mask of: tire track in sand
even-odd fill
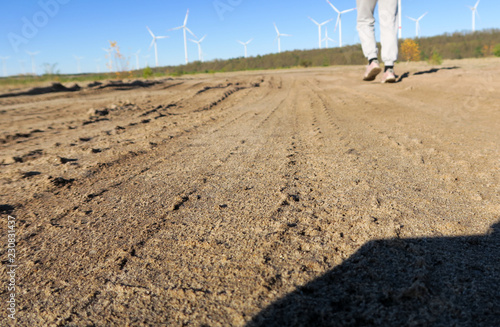
[[[230,154],[220,156],[219,151],[214,151],[213,147],[217,144],[214,141],[212,146],[199,153],[199,149],[195,147],[189,148],[181,147],[182,151],[195,153],[198,152],[195,157],[200,157],[201,160],[205,162],[213,162],[216,166],[200,171],[196,171],[194,178],[190,178],[184,174],[179,174],[174,178],[167,170],[165,180],[169,179],[169,183],[175,185],[173,189],[156,195],[160,198],[174,198],[174,202],[163,207],[172,208],[168,212],[176,214],[188,204],[186,197],[190,198],[192,194],[190,192],[193,190],[197,190],[201,185],[208,184],[210,179],[211,171],[221,170],[223,164],[228,161],[228,156],[231,156],[231,153],[237,151],[247,143],[239,144],[223,151]],[[123,233],[128,233],[128,230],[133,230],[139,227],[143,231],[140,233],[146,237],[140,237],[139,235],[135,235],[135,240],[131,243],[125,237],[125,235],[115,235],[117,240],[115,246],[112,248],[128,249],[123,251],[123,255],[119,254],[122,253],[114,254],[111,252],[105,251],[99,253],[104,257],[100,264],[93,263],[97,266],[97,270],[114,266],[116,261],[116,266],[118,270],[127,269],[127,261],[130,260],[129,257],[135,258],[134,253],[138,251],[133,245],[141,244],[140,238],[147,239],[156,233],[161,228],[157,227],[162,223],[158,224],[145,223],[144,221],[140,221],[136,226],[134,223],[125,230],[123,230]],[[102,194],[102,196],[94,198],[90,208],[95,208],[91,216],[99,216],[103,212],[109,212],[109,207],[104,210],[96,209],[96,206],[106,206],[106,201],[119,200],[114,193],[118,192],[114,189],[110,188],[107,192]],[[105,243],[99,240],[103,238],[94,232],[94,235],[90,234],[89,239],[80,241],[79,244],[71,244],[71,247],[75,253],[75,257],[86,255],[83,253],[77,255],[78,251],[76,248],[78,245],[82,246],[81,250],[88,249],[102,249]],[[74,225],[76,228],[76,234],[74,232],[69,235],[62,235],[68,233],[68,229],[66,228],[62,231],[57,233],[50,238],[53,239],[62,239],[61,243],[53,245],[60,249],[64,246],[65,240],[81,239],[82,235],[81,236],[82,230],[78,231],[79,228]],[[151,178],[156,173],[154,168],[152,169],[143,169],[144,172],[130,180],[124,182],[119,186],[122,188],[127,188],[128,184],[134,184],[138,185],[140,184],[139,180],[145,178],[144,175],[150,175]],[[191,167],[194,163],[189,159],[189,155],[184,153],[185,157],[175,164],[181,166],[187,164],[191,161]],[[150,210],[149,214],[153,216],[158,215],[150,209],[155,205],[147,202],[142,203],[138,198],[135,202],[140,203],[140,206],[148,205]],[[83,217],[87,220],[86,227],[91,229],[96,228],[97,230],[100,226],[93,226],[95,222],[91,222],[91,217],[87,218]],[[84,266],[86,261],[89,259],[96,259],[95,255],[91,255],[90,258],[86,258],[82,257],[79,264]],[[38,260],[47,264],[51,260],[50,256],[38,259]],[[118,211],[113,212],[113,215],[119,217],[127,212],[120,213],[119,205],[118,207],[117,205]],[[198,134],[194,134],[191,136],[183,136],[184,142],[189,142],[189,139]],[[268,102],[269,99],[266,99],[266,103],[261,103],[259,110],[265,110],[265,106]],[[101,281],[98,284],[106,283],[105,278],[101,277],[101,278],[94,276],[97,280]],[[59,269],[56,264],[48,268],[55,271]],[[231,125],[225,125],[236,130],[239,124]],[[110,229],[103,225],[102,233],[104,233],[106,229]],[[119,219],[119,220],[124,221],[124,219],[130,220],[126,216]],[[168,161],[163,159],[163,164],[172,163]],[[115,222],[113,226],[119,226],[121,223]],[[42,243],[37,246],[39,247],[48,246]],[[211,130],[209,135],[211,138],[215,137],[210,135],[214,134]],[[98,289],[98,287],[94,285],[91,289]],[[117,229],[114,234],[122,234],[121,231],[117,233]],[[32,241],[36,243],[36,239],[32,237]],[[175,198],[175,194],[179,194],[176,200]],[[210,144],[210,142],[202,142],[205,144]],[[153,185],[149,190],[154,187],[159,185]],[[225,131],[215,133],[217,135]],[[156,165],[160,165],[160,162],[156,162]],[[94,294],[92,291],[87,294]],[[134,163],[132,162],[127,165],[131,165]],[[122,209],[128,211],[125,207]],[[189,178],[188,182],[184,181]],[[244,106],[244,103],[240,106],[240,107]],[[241,143],[241,139],[237,141]],[[112,172],[115,168],[111,168]],[[68,227],[72,227],[72,225],[68,225]],[[64,269],[68,270],[68,266]],[[110,170],[106,173],[109,174]],[[122,164],[119,166],[123,166],[123,162]],[[143,192],[144,194],[149,192]],[[135,219],[141,219],[136,217]]]

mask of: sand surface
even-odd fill
[[[361,81],[362,66],[252,72],[193,76],[162,80],[156,83],[114,83],[86,86],[70,91],[54,86],[55,91],[41,95],[39,91],[0,97],[0,199],[2,223],[2,314],[0,325],[15,325],[7,316],[7,224],[8,215],[16,216],[16,326],[372,326],[500,326],[500,59],[448,61],[436,69],[424,63],[398,65],[401,82],[391,85]]]

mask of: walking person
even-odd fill
[[[357,0],[357,8],[358,12],[357,21],[357,27],[364,55],[369,60],[363,80],[368,81],[373,81],[382,70],[378,61],[378,50],[375,35],[375,24],[374,11],[378,1],[379,7],[379,20],[381,39],[381,56],[384,63],[384,73],[382,77],[382,83],[393,83],[397,80],[394,71],[394,65],[398,56],[398,40],[397,36],[398,26],[397,21],[398,9],[398,0]]]

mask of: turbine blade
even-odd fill
[[[428,12],[425,13],[421,16],[417,19],[420,20],[425,16],[426,16]]]
[[[416,22],[417,20],[417,19],[407,16],[407,18]]]
[[[156,38],[153,38],[153,39],[148,49],[149,51],[151,48],[154,44],[156,40]]]
[[[317,21],[308,16],[308,17],[311,21],[317,25],[320,25]]]
[[[253,38],[250,39],[250,40],[245,43],[248,44],[252,41],[253,41]]]
[[[478,5],[480,1],[481,0],[478,0],[474,7],[476,10],[478,6]]]
[[[188,8],[187,11],[184,22],[183,26],[186,26],[188,20],[189,10]]]
[[[199,41],[200,43],[205,39],[206,35],[204,35]]]
[[[168,31],[178,30],[183,28],[185,26],[178,26],[180,27],[176,27],[169,30]]]
[[[156,39],[162,39],[169,38],[169,36],[157,36]]]
[[[340,16],[341,16],[339,12],[337,19],[335,27],[334,32],[336,31],[339,24]]]
[[[280,36],[292,37],[291,36],[293,35],[287,34],[280,34]]]
[[[356,10],[356,8],[352,8],[352,9],[345,10],[340,13],[342,14],[346,14],[344,13],[350,12],[354,10]]]
[[[320,24],[321,26],[326,24],[333,20],[335,18],[331,18],[333,19],[330,19]]]
[[[329,0],[326,0],[329,5],[338,13],[340,14],[340,11],[334,6],[333,5]]]
[[[154,38],[155,36],[148,26],[146,26],[151,36]]]
[[[237,42],[243,45],[244,45],[246,44],[241,41],[237,40]]]
[[[190,34],[196,38],[198,37],[189,29],[190,28],[185,27],[184,27]]]
[[[279,35],[279,31],[275,23],[273,23],[273,24],[278,35]]]

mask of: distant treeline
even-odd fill
[[[356,45],[324,49],[304,50],[297,50],[245,58],[241,57],[227,60],[218,59],[206,62],[195,61],[186,65],[149,68],[138,70],[127,70],[119,72],[97,74],[93,73],[70,75],[64,75],[48,72],[41,76],[21,75],[0,78],[0,87],[46,81],[69,82],[80,82],[92,80],[133,78],[171,75],[178,76],[185,74],[223,72],[250,70],[259,70],[301,67],[344,65],[364,65],[366,61],[362,53],[361,45]],[[426,60],[434,54],[443,59],[454,59],[487,57],[495,54],[500,57],[500,29],[491,29],[474,32],[459,32],[424,38],[415,39],[419,47],[421,60]],[[400,61],[404,61],[402,57],[400,51]]]
[[[165,73],[175,75],[194,73],[224,72],[248,70],[287,68],[301,66],[305,67],[316,66],[347,65],[358,65],[366,63],[360,44],[338,48],[303,50],[297,50],[246,58],[242,57],[224,60],[214,60],[206,62],[195,61],[186,65],[153,68],[154,73]],[[420,49],[422,60],[426,60],[435,52],[439,53],[443,59],[457,59],[492,56],[495,45],[500,44],[500,29],[490,29],[472,33],[468,32],[459,32],[437,36],[416,39]]]
[[[458,32],[451,34],[447,34],[425,38],[421,38],[417,40],[421,53],[422,60],[425,60],[432,55],[432,51],[436,51],[441,55],[443,59],[452,59],[475,58],[485,57],[493,55],[493,49],[495,46],[500,44],[500,29],[490,29],[472,33],[462,33]]]

